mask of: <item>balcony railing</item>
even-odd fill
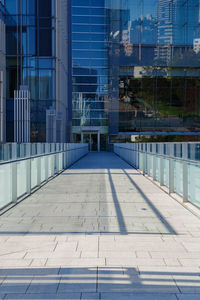
[[[88,144],[55,144],[0,144],[0,210],[10,204],[15,203],[19,200],[31,194],[36,189],[43,185],[46,182],[67,168],[82,157],[88,153]]]
[[[125,160],[135,168],[140,170],[143,174],[152,178],[160,184],[160,186],[165,186],[170,194],[176,194],[182,197],[184,202],[190,202],[200,208],[200,143],[141,143],[123,144],[114,144],[114,152]]]

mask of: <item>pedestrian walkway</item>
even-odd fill
[[[0,218],[0,299],[35,299],[106,300],[200,300],[200,220],[168,195],[114,154],[110,153],[91,153],[22,202],[4,214]]]

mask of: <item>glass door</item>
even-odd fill
[[[95,132],[94,134],[91,134],[90,136],[91,150],[92,151],[98,151],[98,136]]]
[[[90,148],[90,134],[83,134],[83,143],[87,143],[88,145],[88,150],[91,151]]]
[[[99,143],[100,144],[98,140],[99,136],[98,133],[90,132],[86,133],[84,133],[83,136],[83,143],[88,143],[89,151],[91,152],[95,152],[100,151],[99,147]]]

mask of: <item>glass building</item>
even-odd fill
[[[110,87],[111,111],[109,134],[114,135],[146,133],[150,134],[161,133],[190,133],[200,132],[200,4],[199,0],[108,0],[107,4],[109,19],[109,30],[110,46],[109,53]]]
[[[92,0],[87,1],[81,0],[72,0],[73,10],[73,132],[75,141],[83,140],[89,142],[91,150],[96,150],[98,138],[103,150],[108,137],[110,141],[119,140],[121,136],[127,135],[152,134],[191,134],[200,133],[200,0]]]
[[[73,72],[73,95],[72,99],[73,109],[73,133],[74,141],[80,141],[89,142],[91,150],[105,150],[108,133],[108,71],[108,36],[107,13],[105,4],[105,0],[72,0],[72,38]]]
[[[5,12],[4,1],[0,0],[0,143],[5,142],[5,138],[6,128],[5,123],[6,123],[5,119],[6,113],[5,91],[5,83],[6,83],[5,79],[6,63],[5,65],[6,60],[5,51]]]
[[[71,119],[71,90],[70,86],[71,70],[71,44],[69,35],[71,28],[71,5],[70,0],[5,0],[6,13],[5,17],[6,23],[6,52],[7,58],[6,62],[7,68],[7,93],[7,141],[13,141],[14,137],[14,104],[13,106],[14,91],[19,90],[21,86],[25,86],[30,90],[31,100],[31,142],[63,142],[70,139]]]

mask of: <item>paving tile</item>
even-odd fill
[[[152,295],[142,293],[137,294],[131,293],[102,293],[101,295],[101,299],[104,300],[177,300],[176,296],[172,294],[150,294]]]
[[[36,293],[38,294],[7,294],[5,298],[5,299],[10,300],[16,299],[19,300],[44,300],[42,299],[50,300],[54,300],[58,299],[63,300],[79,300],[81,299],[81,295],[80,293],[76,293],[58,294],[40,294]]]
[[[101,298],[100,297],[100,293],[83,293],[81,297],[81,300],[100,300]]]
[[[178,300],[199,300],[200,298],[200,293],[198,294],[178,294],[177,297]]]
[[[22,279],[21,283],[9,283],[1,284],[0,287],[0,294],[15,293],[13,294],[20,293],[26,293],[27,290],[29,286],[29,284],[24,283]]]
[[[64,299],[118,299],[155,300],[166,299],[173,300],[190,296],[195,298],[200,293],[199,288],[200,264],[200,220],[193,215],[147,179],[112,153],[93,153],[81,160],[4,215],[0,217],[0,230],[4,230],[4,235],[0,235],[0,296],[8,292],[6,299]]]
[[[124,266],[160,266],[165,266],[165,263],[163,259],[151,259],[133,258],[121,258],[120,260],[116,258],[107,258],[106,261],[106,265],[109,266],[119,266],[117,265]]]

